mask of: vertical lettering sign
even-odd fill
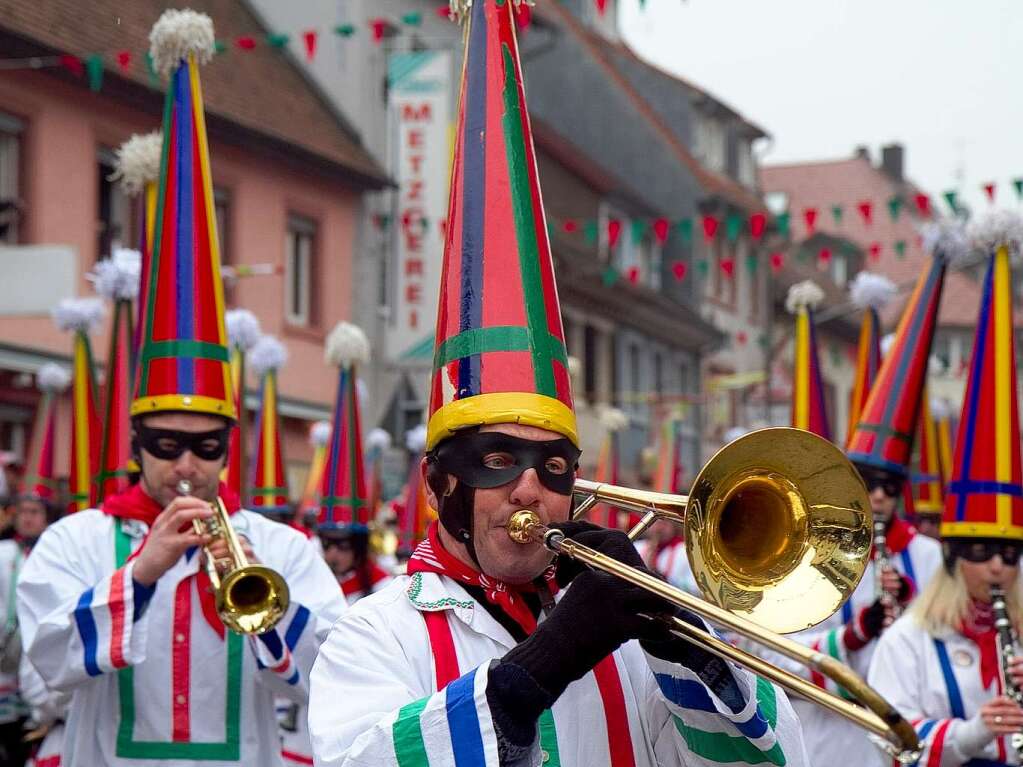
[[[392,145],[392,174],[399,186],[391,232],[394,256],[391,285],[392,312],[387,335],[387,348],[389,359],[427,362],[432,351],[431,341],[435,328],[450,170],[450,132],[452,91],[451,54],[442,50],[392,54],[388,62],[389,104]],[[428,347],[425,359],[417,352]]]

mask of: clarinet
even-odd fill
[[[883,577],[884,571],[891,568],[889,552],[887,548],[886,538],[887,526],[884,521],[876,520],[874,524],[874,537],[873,541],[875,550],[874,567],[875,589],[875,598],[890,606],[894,618],[898,618],[901,611],[900,606],[884,588],[884,581]]]
[[[1008,672],[1009,664],[1015,657],[1016,634],[1009,617],[1006,605],[1004,590],[1000,587],[993,585],[990,588],[995,627],[1000,679],[1004,694],[1019,705],[1023,705],[1023,691],[1014,682]],[[1010,744],[1020,761],[1023,762],[1023,732],[1015,732],[1009,738]]]

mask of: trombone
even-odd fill
[[[565,537],[560,531],[543,526],[534,511],[520,510],[509,519],[507,532],[516,543],[541,543],[548,549],[620,578],[821,673],[843,687],[863,708],[820,689],[809,681],[742,650],[677,617],[657,617],[668,622],[673,633],[778,684],[790,692],[818,704],[870,731],[887,753],[903,764],[913,763],[921,752],[916,732],[898,712],[851,669],[835,660],[778,634],[812,627],[833,613],[855,589],[865,569],[871,542],[871,514],[868,496],[858,473],[837,447],[809,432],[787,428],[770,428],[751,433],[722,448],[700,472],[689,496],[650,492],[576,479],[574,493],[584,497],[572,514],[577,519],[598,502],[644,514],[628,535],[634,539],[660,518],[684,525],[691,568],[706,600],[691,595],[651,575]]]
[[[216,563],[206,549],[205,554],[207,573],[213,587],[217,612],[225,626],[239,634],[259,634],[270,630],[283,616],[289,606],[289,589],[283,577],[273,569],[260,564],[249,563],[236,532],[230,522],[228,513],[222,499],[218,497],[211,505],[213,516],[206,520],[193,519],[193,529],[199,534],[208,534],[215,538],[224,538],[228,548],[228,566],[223,576],[217,571]],[[192,494],[192,483],[181,479],[176,488],[179,494],[184,496]]]

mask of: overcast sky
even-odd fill
[[[632,47],[653,62],[703,87],[774,136],[762,159],[768,163],[848,157],[858,143],[869,145],[876,158],[879,145],[898,140],[906,146],[907,174],[934,197],[955,187],[978,211],[988,207],[980,185],[997,181],[999,207],[1017,205],[1011,179],[1023,176],[1023,2],[1019,0],[646,0],[646,10],[641,12],[639,0],[618,0],[622,31]]]

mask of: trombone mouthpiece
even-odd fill
[[[535,512],[528,510],[521,510],[512,514],[508,521],[506,528],[509,536],[514,542],[521,544],[526,544],[536,542],[537,538],[533,533],[532,529],[540,524],[540,520],[538,516]]]
[[[187,496],[191,494],[193,489],[192,483],[187,480],[181,480],[176,484],[176,489],[179,494],[183,496]]]

